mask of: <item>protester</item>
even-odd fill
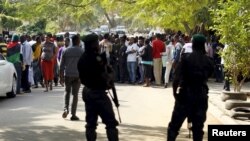
[[[158,86],[162,85],[161,84],[162,66],[162,61],[161,56],[160,54],[165,51],[165,45],[163,41],[161,39],[161,34],[156,34],[156,39],[152,41],[153,53],[152,51],[153,55],[153,69],[155,81],[155,84]]]
[[[4,41],[4,39],[1,35],[0,37],[0,52],[5,58],[7,55],[7,45]]]
[[[20,90],[21,88],[21,83],[22,71],[23,57],[21,53],[21,45],[19,43],[19,36],[17,35],[13,35],[11,41],[7,46],[7,60],[12,63],[13,63],[17,73],[17,81],[16,90],[16,94],[19,94],[24,93]]]
[[[127,67],[129,75],[129,79],[131,84],[135,84],[136,80],[136,76],[137,60],[137,53],[139,49],[139,48],[135,42],[134,44],[134,37],[130,37],[129,42],[129,46],[128,44],[126,52],[127,54]]]
[[[141,54],[143,67],[144,73],[145,84],[142,86],[147,87],[151,86],[150,85],[150,79],[152,76],[153,61],[152,52],[152,46],[150,46],[150,40],[148,39],[146,39],[144,45],[145,46]]]
[[[164,63],[166,67],[164,75],[164,87],[167,88],[169,83],[169,79],[172,67],[173,53],[174,47],[173,43],[173,39],[169,39],[171,40],[167,41],[165,52],[164,52],[160,54],[166,58],[162,60],[166,60],[162,63]]]
[[[53,83],[54,75],[54,67],[53,61],[54,63],[54,57],[56,52],[54,43],[52,42],[51,42],[50,38],[52,38],[52,34],[48,33],[45,38],[46,38],[45,42],[42,46],[41,63],[42,72],[45,84],[45,91],[43,92],[48,92],[48,88],[50,85],[50,90],[54,89],[53,88],[52,83]]]
[[[21,46],[21,53],[23,57],[23,66],[24,68],[22,72],[21,85],[21,86],[23,90],[23,92],[28,93],[32,92],[31,91],[30,87],[31,87],[30,83],[29,82],[29,69],[33,60],[32,58],[33,52],[31,47],[26,38],[26,35],[22,35],[20,38]]]
[[[122,83],[126,82],[128,79],[127,63],[127,55],[126,53],[127,47],[125,43],[126,39],[125,35],[124,37],[121,37],[120,41],[121,47],[119,51],[118,56],[120,58],[118,58],[120,73],[119,72],[120,76],[120,81],[118,82]]]
[[[73,98],[71,109],[71,113],[72,115],[70,119],[74,121],[75,120],[79,120],[79,119],[76,115],[77,106],[78,100],[78,93],[80,86],[81,82],[80,84],[79,74],[77,68],[77,64],[83,52],[83,50],[80,46],[80,40],[79,36],[75,35],[72,38],[72,47],[70,47],[64,50],[62,53],[61,61],[60,66],[60,83],[64,83],[65,80],[65,82],[64,107],[64,111],[62,117],[65,118],[66,118],[69,112],[69,109],[70,95],[72,92]]]
[[[34,76],[34,85],[36,85],[32,88],[38,88],[38,83],[41,82],[39,83],[43,86],[42,87],[44,86],[42,81],[41,79],[42,77],[40,64],[42,48],[41,45],[41,37],[39,36],[36,37],[36,42],[32,45],[33,55],[33,60],[32,64]]]

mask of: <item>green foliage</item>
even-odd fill
[[[145,0],[76,0],[72,1],[64,0],[23,0],[16,3],[9,3],[7,7],[13,7],[17,10],[16,15],[22,19],[31,22],[36,21],[40,18],[45,18],[48,22],[53,22],[57,21],[61,30],[67,30],[68,27],[80,27],[84,25],[94,26],[106,23],[107,20],[113,28],[118,23],[126,23],[131,26],[131,28],[156,27],[176,29],[177,30],[184,30],[188,33],[191,33],[191,30],[197,25],[202,23],[207,25],[211,25],[210,14],[208,11],[209,7],[214,4],[214,0]],[[115,16],[118,16],[122,17],[118,19],[122,21],[116,21]]]
[[[17,18],[14,17],[14,15],[17,11],[18,10],[14,7],[9,6],[11,5],[7,5],[6,6],[5,1],[1,0],[3,1],[0,1],[0,12],[1,10],[0,17],[0,27],[4,29],[5,30],[14,30],[15,28],[20,26],[21,24],[22,26],[22,21]]]
[[[221,43],[228,44],[228,48],[222,52],[222,56],[224,60],[225,69],[230,73],[232,77],[232,81],[234,85],[234,91],[240,91],[245,79],[250,76],[250,56],[249,58],[250,50],[250,12],[250,3],[246,0],[241,0],[237,1],[233,0],[223,1],[225,0],[220,0],[218,4],[218,9],[212,9],[211,12],[213,16],[214,25],[213,28],[221,38]],[[243,75],[243,80],[238,80],[238,76]]]
[[[0,26],[1,26],[5,29],[7,29],[11,30],[16,28],[17,27],[21,26],[22,25],[22,21],[16,18],[9,16],[4,15],[0,15],[0,17],[1,25]]]
[[[205,24],[210,23],[210,15],[208,11],[208,6],[213,2],[210,0],[149,0],[121,0],[112,0],[116,2],[116,9],[121,9],[122,17],[128,20],[138,20],[142,21],[146,23],[146,25],[150,25],[154,27],[169,28],[179,30],[185,30],[189,34],[193,28],[197,25],[203,23]]]
[[[46,32],[51,32],[49,33],[55,34],[60,31],[60,29],[59,25],[55,22],[49,22],[46,27]]]
[[[28,34],[32,34],[45,33],[46,23],[47,23],[45,19],[40,19],[42,20],[39,20],[36,22],[32,24],[24,25],[20,27],[16,30],[18,30],[18,32]]]
[[[79,0],[70,1],[66,0],[22,0],[15,3],[6,2],[9,7],[16,7],[14,8],[18,11],[14,14],[21,19],[30,23],[34,23],[34,21],[37,21],[41,19],[46,19],[47,23],[50,26],[54,24],[58,24],[59,28],[58,30],[66,30],[70,27],[75,27],[78,25],[83,25],[80,23],[89,23],[90,18],[92,20],[93,11],[94,10],[91,6],[91,4],[95,1],[93,0],[83,0],[85,1]]]

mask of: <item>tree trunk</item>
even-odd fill
[[[185,21],[181,23],[183,24],[185,29],[187,33],[191,36],[192,32],[191,34],[191,30],[188,24],[189,23]]]
[[[245,77],[240,81],[239,88],[239,92],[240,92],[243,85],[246,79],[246,77]]]
[[[111,19],[105,9],[103,9],[105,17],[106,17],[109,23],[111,28],[115,27],[116,25],[115,21]]]

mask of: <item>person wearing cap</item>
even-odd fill
[[[106,90],[110,88],[108,81],[111,79],[108,75],[107,70],[106,72],[107,66],[107,62],[106,53],[104,52],[100,55],[100,49],[98,41],[98,36],[95,34],[88,34],[84,39],[85,47],[85,51],[78,62],[78,70],[81,82],[85,87],[83,88],[82,97],[85,104],[86,116],[86,127],[85,125],[86,130],[85,134],[88,141],[95,141],[97,136],[96,130],[97,126],[98,116],[100,116],[103,122],[106,126],[106,133],[109,141],[119,141],[118,135],[118,131],[117,127],[119,122],[115,118],[115,116],[111,101],[108,96]]]
[[[179,130],[182,125],[184,121],[187,117],[191,120],[192,124],[193,140],[196,141],[202,141],[204,132],[203,130],[204,124],[206,120],[206,114],[208,107],[208,91],[209,91],[207,83],[208,79],[213,73],[213,63],[211,59],[206,55],[205,46],[206,39],[203,35],[199,34],[195,34],[192,41],[192,45],[193,53],[186,53],[182,56],[180,61],[177,65],[174,73],[173,88],[173,92],[175,99],[175,103],[174,108],[172,114],[171,121],[169,122],[167,134],[167,141],[175,141],[179,132]]]
[[[16,94],[20,94],[24,92],[21,92],[21,78],[22,70],[23,58],[21,52],[21,45],[19,43],[19,36],[17,35],[13,35],[10,43],[8,44],[7,45],[7,57],[6,57],[9,62],[13,63],[17,73],[17,81],[16,90]]]

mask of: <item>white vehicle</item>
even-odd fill
[[[17,76],[16,71],[14,65],[6,60],[0,52],[0,96],[6,96],[10,98],[11,98],[16,96],[16,92]]]
[[[115,30],[117,31],[115,32],[125,32],[123,33],[127,34],[127,30],[125,26],[120,25],[118,26],[117,26]]]
[[[150,30],[150,31],[148,35],[150,37],[151,37],[157,34],[164,34],[164,30],[159,28],[154,29]]]
[[[109,26],[107,25],[101,25],[100,28],[102,34],[109,33],[110,31]]]
[[[69,32],[69,37],[71,38],[75,35],[77,35],[77,32]],[[63,38],[66,32],[59,32],[61,33],[57,33],[56,36],[63,36]]]

